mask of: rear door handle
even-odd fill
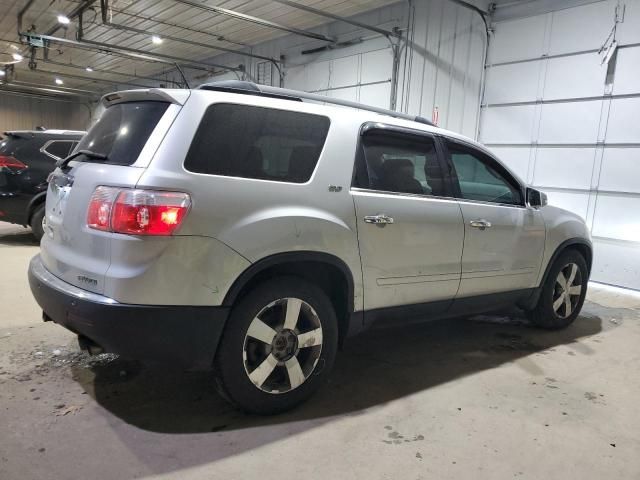
[[[367,223],[379,225],[393,224],[394,223],[394,219],[384,214],[376,214],[378,215],[365,216],[364,218],[364,222]]]
[[[480,230],[484,230],[487,228],[491,228],[492,224],[488,221],[484,219],[478,219],[476,220],[471,220],[470,222],[470,226],[475,228],[479,228]]]

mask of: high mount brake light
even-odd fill
[[[185,193],[108,187],[100,186],[93,193],[88,210],[87,225],[91,228],[118,233],[134,235],[167,236],[172,234],[181,224],[189,209],[191,204],[189,195]]]

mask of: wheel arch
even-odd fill
[[[271,255],[255,262],[240,274],[229,289],[224,298],[222,305],[228,307],[232,307],[236,300],[256,285],[276,276],[289,275],[300,277],[317,285],[325,291],[333,304],[339,321],[339,331],[341,342],[347,336],[354,307],[354,278],[350,268],[343,260],[331,254],[313,251],[296,251]]]
[[[550,271],[557,258],[564,252],[570,249],[576,250],[583,255],[587,264],[589,275],[591,271],[593,256],[593,248],[591,242],[583,238],[572,238],[564,241],[557,247],[546,266],[545,271],[539,286],[542,287],[545,283],[548,277]]]
[[[39,193],[34,196],[29,202],[26,209],[26,223],[29,224],[34,213],[37,207],[44,203],[46,200],[46,190]]]
[[[558,257],[564,252],[571,249],[576,250],[583,255],[587,264],[588,274],[590,275],[593,257],[592,244],[587,239],[577,237],[566,240],[556,247],[546,266],[538,287],[534,288],[532,294],[525,300],[521,301],[518,305],[527,310],[533,309],[538,302],[544,286],[548,278],[550,271]]]

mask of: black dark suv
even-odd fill
[[[47,176],[54,170],[56,161],[69,155],[86,132],[61,130],[43,130],[30,131],[8,131],[0,141],[0,220],[25,226],[30,225],[35,236],[38,240],[43,236],[42,221],[44,214],[44,205],[47,188]]]

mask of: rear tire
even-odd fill
[[[279,277],[261,284],[247,294],[232,310],[219,345],[214,366],[217,388],[222,396],[236,406],[247,412],[266,415],[279,413],[291,409],[306,400],[326,381],[334,363],[338,342],[338,323],[332,303],[322,289],[302,279],[294,277]]]
[[[42,205],[37,206],[31,217],[30,224],[31,229],[34,236],[39,242],[42,238],[44,234],[43,222],[45,214],[45,204],[40,204]]]
[[[586,296],[588,276],[588,268],[584,257],[575,250],[566,250],[556,259],[543,286],[537,305],[528,314],[530,320],[537,326],[547,329],[557,329],[566,328],[578,317]]]

